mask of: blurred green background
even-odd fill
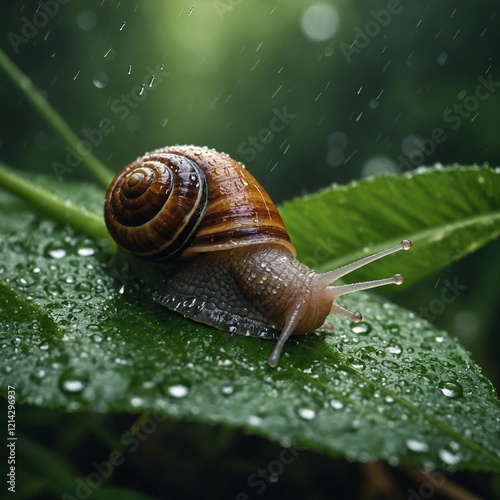
[[[246,164],[278,203],[334,183],[343,183],[384,172],[406,172],[421,165],[480,164],[500,165],[500,16],[496,1],[463,2],[373,1],[285,1],[253,0],[92,2],[45,0],[38,3],[2,3],[0,9],[1,47],[32,80],[83,141],[89,139],[93,153],[116,171],[146,151],[175,143],[192,143],[221,149]],[[468,288],[433,321],[459,339],[498,388],[500,384],[498,361],[500,353],[498,299],[500,269],[499,246],[496,242],[401,293],[395,300],[418,313],[440,294],[440,279],[456,280]],[[21,170],[43,172],[60,182],[55,174],[54,162],[66,163],[66,147],[8,80],[0,73],[0,158]],[[62,181],[76,182],[87,176],[80,166],[65,172]]]

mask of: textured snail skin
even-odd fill
[[[317,286],[314,279],[315,274],[297,260],[285,248],[275,245],[256,245],[203,255],[184,265],[156,298],[158,302],[197,321],[240,334],[265,338],[278,338],[289,316],[297,308],[297,301],[303,301],[307,314],[301,317],[293,332],[295,334],[301,334],[313,331],[322,325],[332,306],[332,298],[322,294],[328,285]]]
[[[228,156],[211,149],[192,146],[173,146],[156,150],[137,159],[118,173],[107,191],[104,214],[109,232],[121,247],[137,256],[152,259],[179,259],[181,264],[164,289],[154,296],[157,302],[194,320],[225,330],[249,336],[278,339],[268,364],[276,367],[285,343],[291,334],[305,334],[321,326],[330,312],[355,321],[361,321],[361,313],[347,310],[334,302],[337,297],[349,293],[389,284],[402,284],[403,278],[399,275],[380,280],[349,285],[332,286],[332,282],[360,267],[397,251],[410,249],[411,244],[408,240],[336,270],[321,274],[316,273],[295,259],[296,254],[277,209],[266,192],[245,167]]]

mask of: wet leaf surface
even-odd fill
[[[0,324],[1,340],[1,391],[5,391],[8,384],[16,386],[18,402],[67,411],[126,412],[154,411],[176,418],[243,429],[281,443],[305,447],[354,460],[386,459],[392,464],[401,462],[429,468],[439,466],[500,470],[500,404],[491,385],[458,342],[414,314],[368,293],[360,293],[341,300],[343,306],[362,311],[365,321],[355,325],[342,318],[332,318],[333,332],[318,332],[288,343],[278,368],[270,369],[266,362],[274,342],[241,337],[193,323],[152,302],[152,293],[162,282],[161,268],[124,267],[110,259],[93,240],[35,214],[15,199],[1,193],[0,292],[2,296]],[[98,213],[103,193],[91,186],[64,185],[65,193]],[[291,204],[285,209],[286,221],[293,219]],[[395,268],[414,257],[406,252]],[[302,254],[308,250],[306,245],[299,247]],[[146,279],[138,278],[145,268]],[[423,233],[422,227],[409,235]]]

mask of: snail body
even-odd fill
[[[154,296],[157,302],[192,319],[230,332],[278,340],[268,363],[276,367],[284,345],[291,334],[302,334],[313,331],[322,325],[329,313],[345,316],[353,321],[361,321],[361,313],[347,310],[335,303],[335,298],[344,294],[388,284],[402,284],[403,278],[399,275],[385,279],[349,285],[331,286],[333,281],[366,264],[398,250],[410,248],[411,244],[407,239],[398,245],[331,272],[317,274],[298,261],[282,220],[271,198],[245,167],[228,156],[211,149],[193,146],[173,146],[156,150],[137,159],[118,173],[107,191],[105,205],[105,219],[109,232],[121,247],[139,257],[153,259],[174,259],[180,262],[177,272],[169,279],[165,288]]]

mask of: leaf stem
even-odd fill
[[[116,245],[110,237],[105,225],[103,218],[72,203],[71,201],[62,199],[45,189],[31,182],[24,179],[4,164],[0,162],[0,185],[27,202],[35,208],[43,212],[58,222],[68,224],[76,230],[80,231],[101,242],[110,253],[116,253]]]
[[[69,126],[57,112],[53,108],[33,84],[30,78],[23,73],[5,53],[1,48],[0,51],[0,66],[15,84],[24,94],[33,106],[76,155],[80,158],[87,169],[104,187],[107,187],[113,178],[113,174],[103,163],[90,153],[85,153],[83,156],[79,151],[81,148],[81,142],[77,135],[71,130]]]

